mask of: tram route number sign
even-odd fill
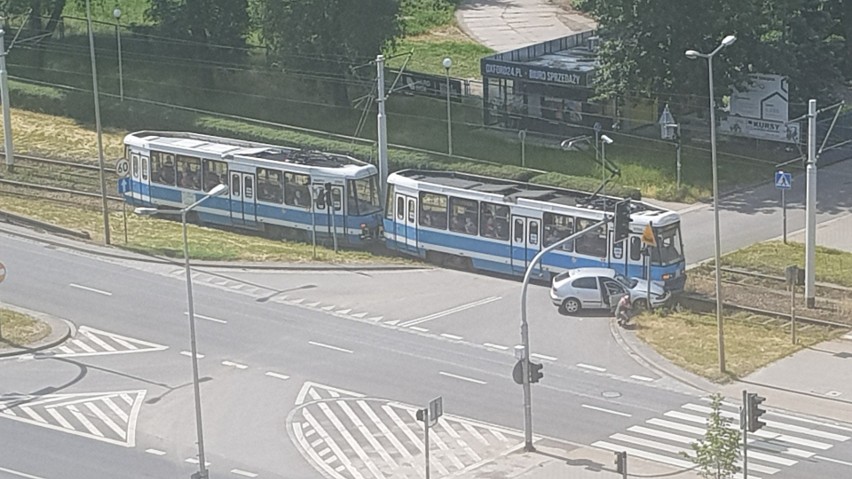
[[[122,178],[127,178],[130,174],[130,165],[128,159],[121,159],[117,160],[115,170],[118,176]]]
[[[4,264],[2,263],[0,263],[0,283],[1,283],[5,280],[6,274],[6,269]]]

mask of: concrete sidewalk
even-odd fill
[[[595,29],[597,24],[593,20],[570,9],[565,0],[464,0],[456,12],[456,19],[463,32],[479,43],[498,52],[508,51],[525,46]]]

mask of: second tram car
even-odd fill
[[[378,239],[381,217],[377,167],[348,156],[310,151],[190,133],[143,131],[129,134],[124,139],[126,159],[130,162],[130,176],[120,180],[119,191],[128,203],[137,206],[152,206],[164,208],[181,208],[198,200],[213,187],[221,183],[229,186],[228,195],[212,198],[197,208],[196,219],[204,223],[213,223],[259,231],[274,237],[288,237],[311,241],[313,231],[323,240],[336,236],[342,245],[359,246]]]
[[[391,174],[388,179],[388,194],[384,222],[385,245],[390,249],[444,264],[514,275],[523,275],[534,256],[542,249],[603,219],[621,199],[570,190],[459,173],[436,171],[406,170]],[[682,290],[685,283],[685,266],[678,214],[637,201],[632,203],[630,238],[614,244],[609,226],[603,226],[542,257],[540,269],[534,271],[539,278],[547,278],[566,269],[582,267],[607,267],[631,277],[647,278],[649,269],[652,280],[663,281],[670,291]],[[645,248],[641,239],[646,226],[650,226],[657,246]]]

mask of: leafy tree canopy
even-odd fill
[[[687,457],[697,465],[699,474],[706,479],[731,479],[739,470],[737,463],[740,457],[740,444],[741,434],[739,430],[732,427],[732,419],[721,415],[722,396],[717,393],[712,396],[711,412],[708,418],[705,436],[696,443],[690,444],[695,454]]]

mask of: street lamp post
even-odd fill
[[[98,164],[102,203],[104,234],[104,244],[110,245],[109,213],[107,200],[105,176],[104,156],[99,101],[96,63],[92,23],[90,1],[86,0],[86,12],[89,42],[92,74],[94,100],[96,131],[98,154]]]
[[[448,152],[449,156],[453,156],[452,143],[451,109],[450,75],[449,75],[452,64],[451,58],[447,57],[443,59],[442,64],[446,72],[446,87],[447,109],[447,126],[448,132],[447,136],[448,140]]]
[[[188,312],[190,327],[191,354],[197,435],[197,440],[199,467],[199,471],[192,479],[208,479],[208,473],[206,465],[204,448],[198,362],[196,339],[194,305],[192,287],[192,283],[187,234],[187,213],[210,198],[223,195],[229,191],[227,185],[219,184],[213,188],[201,199],[180,210],[159,210],[155,208],[135,208],[135,214],[148,216],[158,214],[181,215],[184,259],[186,281]]]
[[[684,53],[688,59],[705,58],[708,62],[710,121],[713,200],[715,252],[714,256],[715,264],[716,314],[718,334],[718,359],[720,372],[725,373],[725,361],[724,332],[722,316],[722,310],[723,304],[721,288],[720,257],[720,232],[719,209],[718,174],[716,147],[715,114],[714,89],[712,59],[718,52],[734,43],[737,38],[733,35],[727,35],[722,41],[711,53],[705,54],[692,50],[688,50]]]
[[[119,85],[120,101],[123,102],[124,96],[122,62],[121,33],[120,35],[120,22],[121,12],[120,8],[116,7],[113,12],[114,18],[116,19],[116,23],[115,27],[117,43],[118,67],[119,81]]]
[[[607,144],[612,144],[613,140],[606,135],[600,135],[599,139],[600,141],[601,153],[602,175],[602,181],[606,181],[606,161],[605,148]]]

